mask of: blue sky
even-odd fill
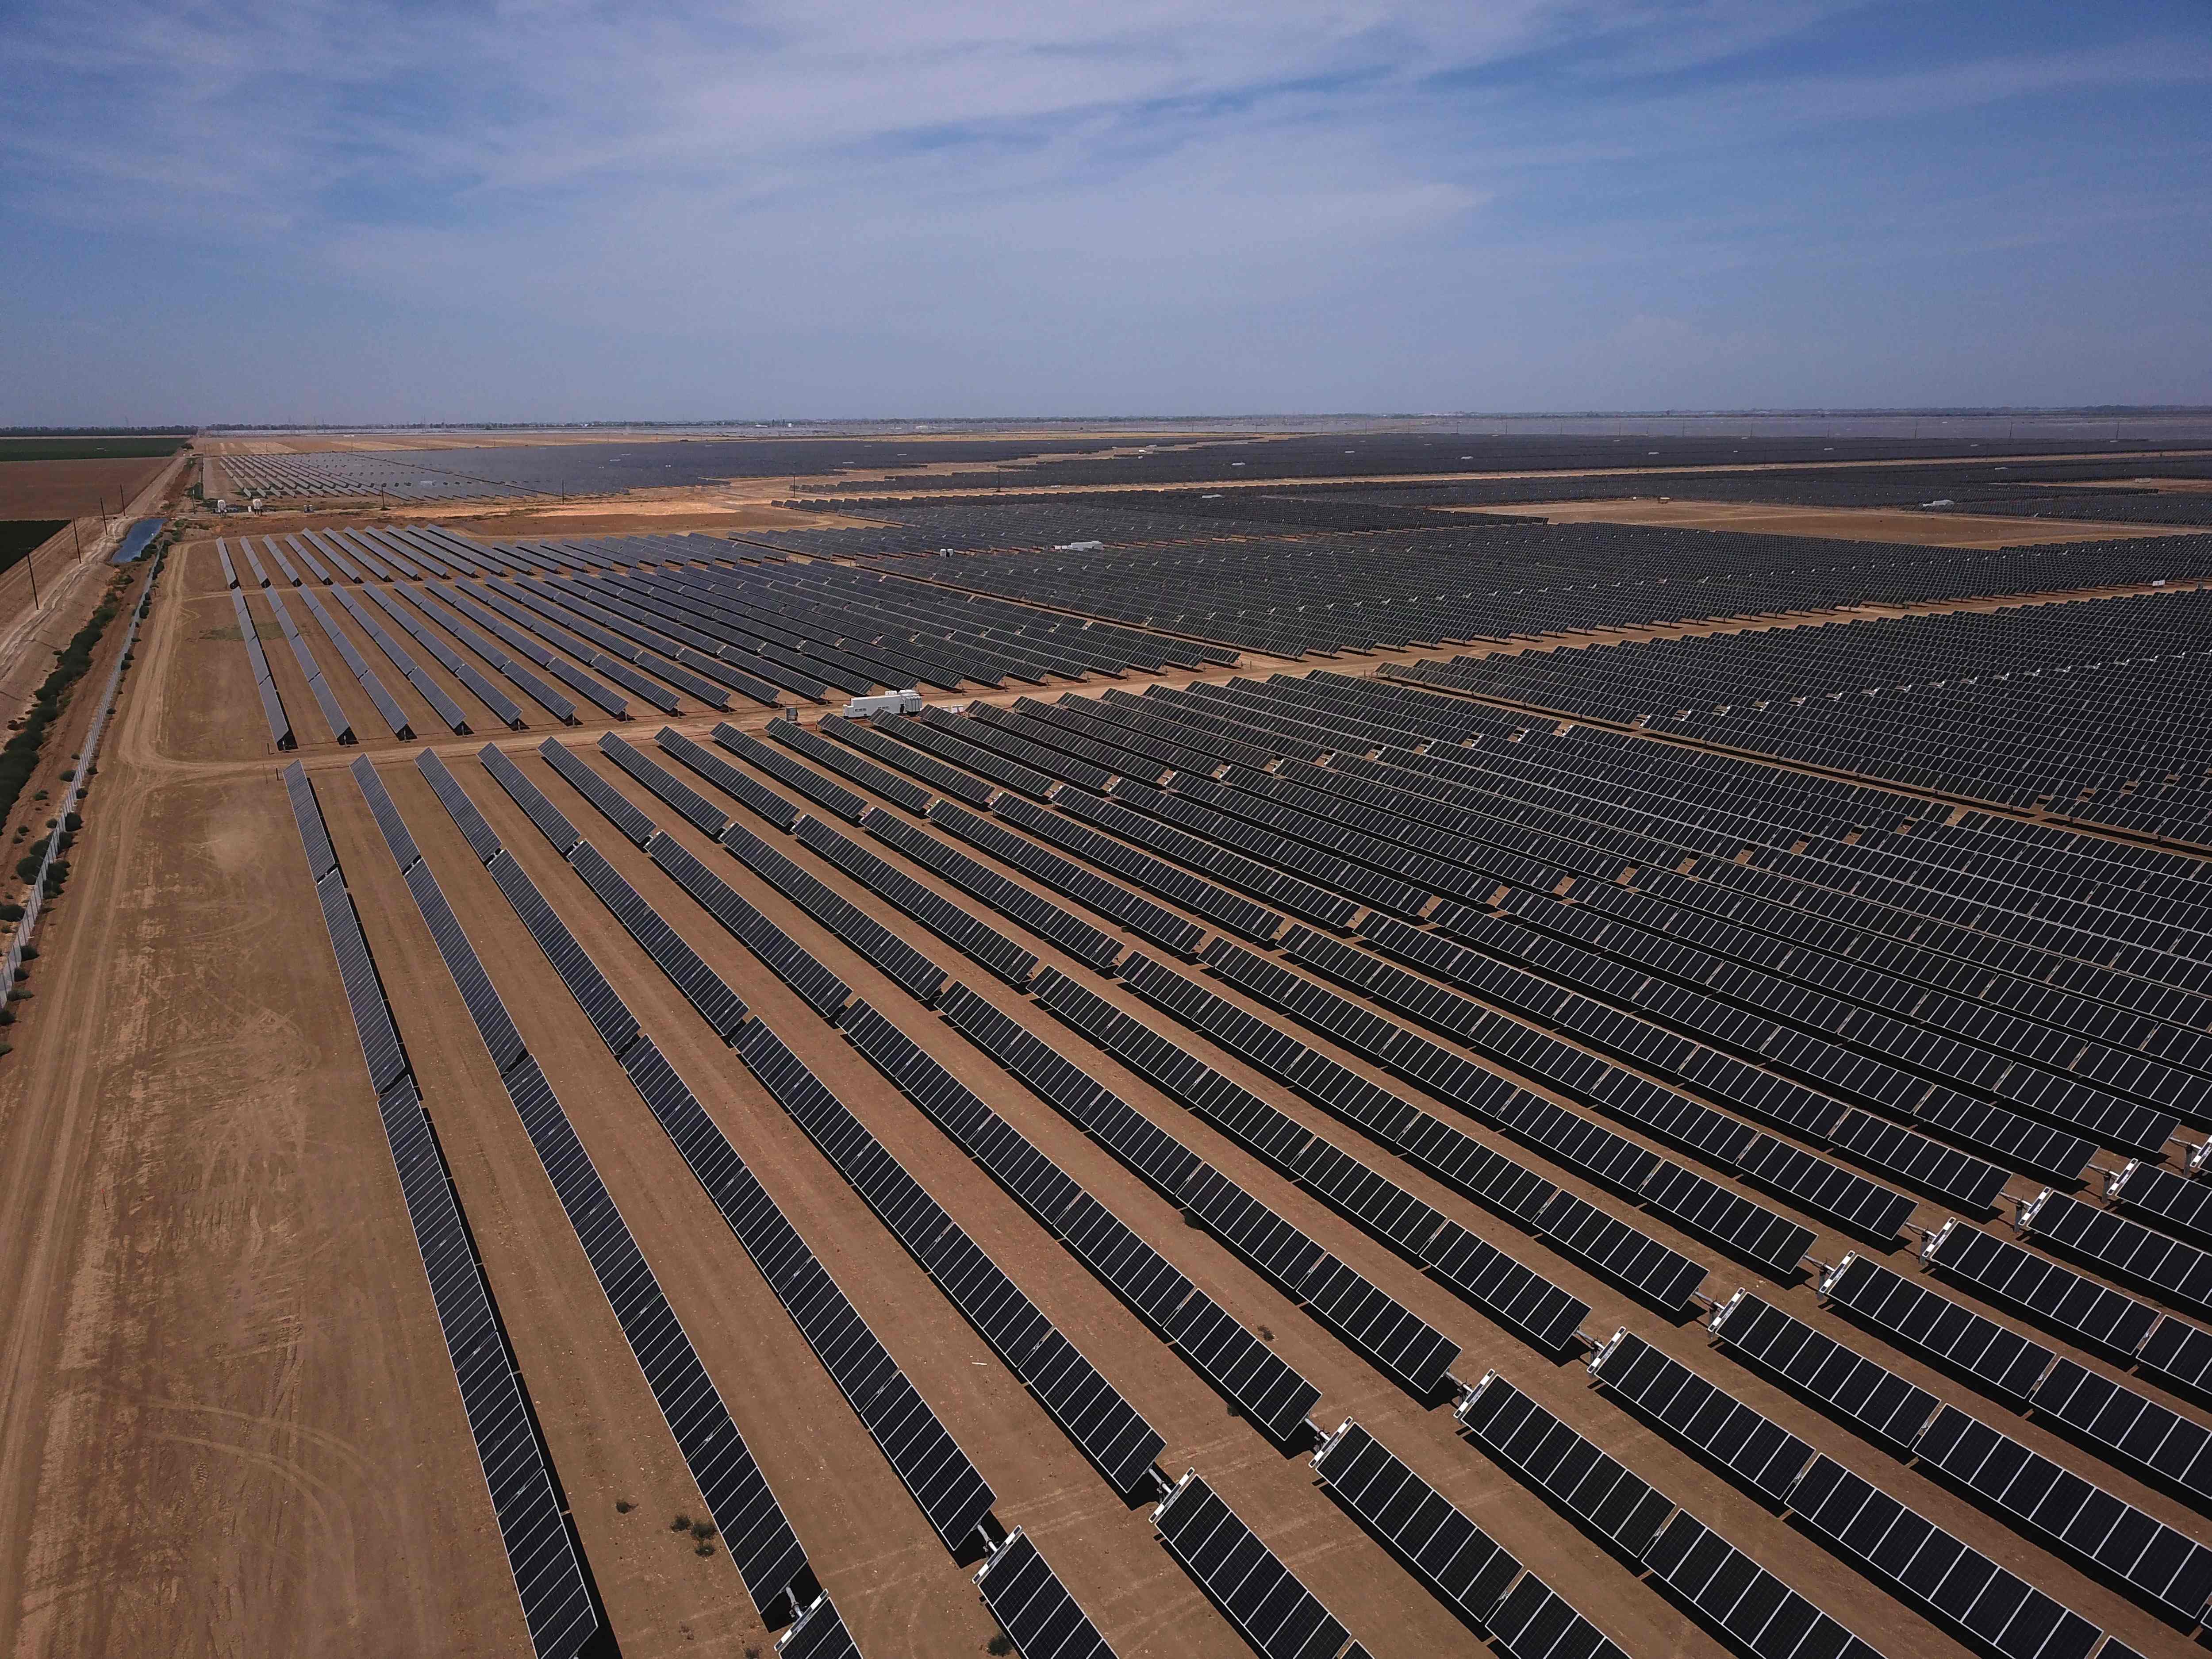
[[[8,228],[0,422],[592,419],[2212,402],[2212,5],[1863,5],[1805,1],[1128,0],[1111,5],[795,0],[729,6],[524,0],[488,5],[360,0],[20,0],[0,15],[0,222]]]

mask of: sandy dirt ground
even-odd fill
[[[193,690],[173,678],[178,610],[156,605],[156,623],[126,688],[68,889],[40,933],[40,1000],[13,1029],[16,1048],[0,1075],[0,1234],[15,1271],[0,1280],[0,1644],[13,1655],[526,1653],[518,1610],[379,1123],[284,802],[273,778],[181,780],[153,757],[163,704]]]
[[[1544,518],[1554,523],[1611,523],[1977,549],[2186,533],[2188,527],[2004,517],[1879,508],[1839,508],[1639,498],[1612,501],[1576,501],[1446,510]]]
[[[0,1068],[0,1647],[27,1658],[98,1654],[521,1654],[528,1650],[393,1173],[215,562],[204,548],[171,562],[88,807],[75,873]],[[355,753],[318,741],[303,752],[612,1623],[626,1655],[738,1655],[769,1634],[723,1554],[701,1559],[668,1529],[697,1505],[689,1474],[347,768]],[[818,1571],[875,1659],[980,1652],[994,1627],[951,1559],[410,762],[422,744],[364,744],[747,1437]],[[483,738],[434,732],[467,791],[994,1486],[1006,1525],[1027,1525],[1124,1659],[1233,1659],[1248,1650],[792,1122],[470,757]],[[1302,1462],[1273,1449],[921,1115],[530,751],[545,732],[495,734],[532,779],[1127,1395],[1165,1437],[1170,1474],[1195,1465],[1376,1655],[1470,1656],[1484,1650],[1319,1490]],[[1356,1417],[1637,1655],[1719,1659],[1725,1650],[1208,1235],[602,757],[589,763],[1254,1328],[1323,1391],[1315,1417]],[[1889,1654],[1962,1659],[1967,1650],[1596,1392],[1579,1368],[1537,1355],[1080,1038],[795,844],[786,850],[1462,1345],[1463,1377],[1496,1367]],[[2109,1589],[1177,1027],[1176,1042],[2150,1655],[2186,1644]],[[1942,1396],[2180,1526],[2202,1528],[2177,1502],[1900,1354],[1883,1358]],[[1833,1335],[1864,1343],[1816,1304],[1808,1285],[1771,1285],[1646,1213],[1638,1224],[1713,1267],[1710,1290],[1753,1284]],[[1119,987],[1073,970],[1091,989],[1140,1012]]]
[[[136,495],[173,462],[173,458],[141,457],[0,463],[0,519],[62,519],[99,514],[103,501],[111,514],[126,496]]]
[[[843,528],[876,522],[864,518],[814,513],[774,506],[741,489],[720,489],[649,491],[502,512],[443,514],[427,507],[392,515],[440,522],[478,540],[505,540],[644,533],[678,534],[696,531]]]

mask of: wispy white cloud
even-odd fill
[[[2212,51],[2151,9],[2087,46],[2015,29],[1902,28],[1849,0],[1138,0],[1109,8],[973,0],[931,4],[487,0],[466,7],[383,0],[33,0],[0,19],[0,206],[94,260],[128,241],[194,263],[197,298],[238,334],[307,336],[319,316],[390,319],[380,386],[417,376],[426,399],[482,390],[491,373],[533,398],[683,398],[691,409],[739,408],[712,390],[740,380],[763,398],[930,399],[930,385],[1001,377],[996,407],[1083,406],[1054,386],[1110,387],[1116,401],[1253,407],[1261,392],[1309,385],[1308,404],[1401,383],[1389,404],[1474,404],[1454,390],[1515,376],[1509,402],[1540,404],[1547,362],[1575,404],[1671,372],[1731,385],[1790,356],[1787,331],[1712,325],[1697,313],[1720,302],[1802,305],[1839,270],[1922,258],[1932,213],[1951,252],[2063,245],[2093,221],[2149,227],[2140,201],[2055,190],[2035,223],[1942,161],[1947,121],[2107,95],[2148,99],[2212,81]],[[561,342],[574,379],[497,356],[530,336]],[[2203,112],[2160,134],[2169,149],[2204,141]]]

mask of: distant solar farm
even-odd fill
[[[1358,443],[1334,434],[1141,456],[1028,447],[1018,497],[836,482],[834,524],[568,536],[391,512],[207,521],[140,647],[179,691],[137,718],[133,764],[241,803],[161,855],[252,899],[278,1042],[312,1050],[318,1166],[350,1185],[343,1273],[379,1290],[348,1346],[410,1353],[391,1479],[447,1521],[453,1616],[483,1650],[564,1656],[713,1641],[755,1655],[1152,1656],[2112,1659],[2185,1650],[2212,1588],[2212,713],[2205,696],[2212,532],[2191,519],[1982,548],[1459,513],[1574,499],[1593,479],[1376,483],[1498,462],[1498,440]],[[227,455],[241,492],[531,503],[520,450]],[[1757,452],[1775,499],[1854,489],[1882,509],[1979,457],[1883,440],[1821,461],[1793,440]],[[1512,451],[1522,469],[1592,466],[1595,439]],[[1720,466],[1707,440],[1651,440],[1638,463]],[[1224,457],[1328,483],[1254,489]]]

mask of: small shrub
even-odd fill
[[[59,775],[60,781],[66,782],[74,781],[76,775],[76,769],[69,769],[62,771]]]
[[[58,827],[58,819],[50,817],[46,822],[45,827],[50,830]]]
[[[20,953],[20,959],[23,961],[30,961],[37,959],[40,955],[39,948],[34,945],[25,945]],[[0,919],[4,919],[4,911],[10,907],[0,906]]]
[[[0,1055],[5,1055],[12,1051],[12,1044],[0,1040]]]
[[[64,817],[64,828],[71,832],[80,830],[83,825],[81,814],[71,811]]]
[[[675,1515],[671,1523],[671,1530],[674,1532],[685,1532],[690,1529],[692,1522],[688,1514],[679,1512]]]
[[[702,1521],[693,1523],[690,1528],[692,1535],[697,1540],[703,1542],[713,1538],[716,1534],[717,1529],[712,1522],[708,1521]]]
[[[1257,1333],[1264,1341],[1271,1343],[1274,1340],[1274,1334],[1270,1327],[1263,1323],[1257,1326]]]
[[[694,1551],[695,1555],[702,1558],[712,1557],[715,1553],[715,1545],[711,1541],[702,1540],[696,1545]]]
[[[617,1498],[614,1506],[618,1514],[626,1514],[631,1512],[635,1506],[625,1498]]]
[[[16,1017],[11,1007],[0,1006],[0,1026],[10,1025],[15,1022]]]
[[[992,1636],[985,1645],[985,1651],[991,1656],[1004,1656],[1013,1652],[1013,1643],[1004,1632]]]
[[[27,854],[17,862],[16,873],[19,878],[28,880],[33,878],[38,873],[41,856],[35,853]]]
[[[15,921],[21,920],[25,913],[23,904],[9,902],[5,903],[0,903],[0,921]]]
[[[48,799],[48,792],[43,789],[35,792],[33,797],[34,801],[42,801]]]

